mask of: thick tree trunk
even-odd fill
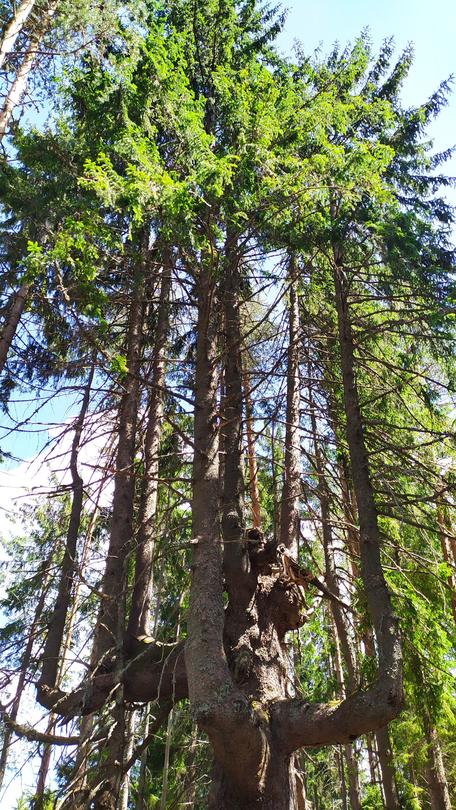
[[[15,77],[3,103],[3,107],[0,111],[0,142],[6,134],[13,114],[15,109],[19,104],[27,88],[28,80],[37,58],[41,41],[49,29],[58,6],[58,0],[51,0],[48,6],[41,11],[40,20],[31,35],[28,46],[23,59],[18,69]]]
[[[35,4],[36,0],[23,0],[14,10],[14,14],[5,27],[0,45],[0,71],[8,55],[13,51],[15,43],[25,24]]]
[[[271,735],[267,706],[274,696],[282,697],[286,694],[287,662],[274,622],[273,592],[278,576],[265,574],[260,585],[258,565],[265,547],[255,548],[250,560],[242,542],[242,372],[240,360],[238,280],[239,270],[235,247],[233,243],[227,245],[224,292],[226,337],[225,372],[226,402],[223,425],[226,452],[222,520],[225,549],[225,572],[229,596],[226,620],[223,605],[222,552],[218,529],[218,495],[219,479],[217,407],[218,376],[217,371],[217,304],[214,272],[210,266],[202,268],[198,283],[198,334],[195,382],[195,403],[193,501],[194,560],[189,612],[186,657],[189,692],[194,714],[201,727],[207,731],[216,758],[210,802],[211,808],[237,810],[256,807],[290,810],[293,793],[289,753],[284,753]],[[264,659],[264,649],[268,649],[269,665]],[[261,627],[261,639],[258,634],[258,621]]]
[[[135,580],[128,629],[130,634],[137,637],[150,635],[151,604],[153,580],[153,563],[155,540],[155,520],[158,490],[159,457],[162,429],[167,340],[169,316],[169,298],[171,286],[171,253],[167,251],[161,273],[160,296],[154,338],[154,344],[150,380],[150,391],[147,415],[147,426],[144,444],[144,468],[139,509],[140,523],[137,535],[137,541],[135,568]]]
[[[23,282],[14,300],[8,316],[8,319],[5,325],[0,338],[0,375],[5,365],[10,347],[16,333],[30,290],[30,284],[27,282]]]

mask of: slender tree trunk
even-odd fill
[[[129,761],[129,760],[133,752],[136,716],[136,711],[128,711],[126,719],[125,728],[124,761]],[[117,810],[128,810],[129,799],[130,795],[130,774],[127,772],[121,786],[119,802]]]
[[[334,254],[335,259],[334,276],[341,359],[341,367],[344,395],[344,406],[351,468],[359,521],[361,569],[370,616],[375,630],[379,653],[379,686],[386,695],[389,706],[400,706],[403,700],[402,683],[402,653],[396,617],[393,612],[390,597],[383,573],[381,561],[381,538],[378,521],[378,515],[370,475],[369,463],[355,372],[355,363],[352,330],[347,295],[347,284],[340,251],[335,247]]]
[[[448,577],[448,583],[451,603],[454,620],[456,624],[456,560],[453,555],[451,545],[451,527],[449,523],[448,516],[440,493],[437,493],[437,516],[440,533],[440,537],[442,552],[445,563],[449,566],[450,570]]]
[[[30,290],[30,284],[24,281],[16,295],[0,338],[0,375],[5,365],[10,347],[16,333]]]
[[[169,299],[171,284],[171,255],[168,250],[162,270],[159,301],[150,379],[150,392],[147,416],[147,426],[144,447],[144,472],[139,506],[140,522],[137,537],[135,572],[135,579],[128,630],[132,636],[149,636],[153,579],[153,561],[156,529],[155,523],[158,489],[159,457],[162,431],[164,392],[168,325],[169,321]]]
[[[37,778],[35,794],[31,803],[31,810],[44,810],[46,799],[45,794],[47,778],[51,762],[52,754],[52,745],[47,743],[44,746]],[[57,715],[51,712],[46,731],[47,733],[52,734],[54,731]]]
[[[35,4],[36,0],[22,0],[20,4],[15,7],[13,16],[5,27],[0,46],[0,71],[7,57],[13,50],[15,43],[25,24]]]
[[[400,807],[395,778],[395,772],[393,764],[393,756],[388,727],[384,727],[376,732],[376,737],[378,757],[381,772],[382,782],[382,789],[384,800],[386,810],[396,810]]]
[[[242,463],[242,443],[243,435],[242,404],[243,400],[242,383],[241,328],[239,291],[240,287],[240,258],[238,254],[235,238],[229,233],[226,238],[223,298],[223,308],[225,339],[224,354],[224,391],[221,433],[221,447],[223,451],[222,531],[224,544],[224,572],[226,577],[228,593],[234,601],[238,598],[238,579],[243,562],[244,518],[244,483]]]
[[[324,461],[319,443],[315,407],[311,382],[309,382],[309,398],[317,480],[317,490],[320,503],[323,545],[324,551],[326,581],[330,590],[340,599],[341,595],[337,573],[335,557],[337,552],[334,541],[330,515],[330,495],[325,473]],[[345,698],[347,693],[353,693],[357,687],[356,658],[350,638],[349,629],[346,616],[338,602],[332,601],[331,606],[333,634],[336,652],[335,657],[335,669],[341,697]],[[348,769],[350,806],[352,810],[361,810],[361,799],[359,779],[359,771],[353,744],[348,744],[343,747]],[[312,369],[309,361],[308,381],[312,380]],[[342,655],[344,660],[347,673],[346,677],[342,665]]]
[[[40,571],[40,578],[43,582],[40,594],[38,599],[26,644],[21,660],[18,680],[13,700],[8,715],[14,723],[17,719],[18,713],[32,657],[32,652],[35,639],[40,624],[46,597],[51,581],[51,567],[54,549],[47,560],[43,562]],[[0,789],[3,783],[13,734],[12,726],[6,725],[4,729],[2,748],[0,756]]]
[[[118,430],[118,441],[110,538],[102,589],[103,593],[93,645],[97,669],[112,667],[114,661],[116,688],[114,692],[114,705],[112,709],[112,729],[107,746],[108,752],[99,773],[99,787],[94,804],[96,810],[117,810],[124,776],[123,771],[126,743],[126,721],[122,682],[124,633],[125,629],[125,605],[127,578],[127,562],[133,539],[133,517],[135,486],[134,464],[139,390],[139,374],[144,314],[144,265],[148,248],[148,229],[145,227],[142,238],[140,264],[135,274],[129,317],[127,340],[127,372],[123,385],[123,393],[119,407]]]
[[[172,738],[175,719],[175,712],[173,708],[168,717],[165,744],[164,762],[162,782],[162,794],[161,794],[159,810],[166,810],[168,792],[169,778],[170,755]],[[182,593],[179,602],[179,608],[176,632],[176,643],[180,637],[181,609],[184,593]]]
[[[52,0],[47,7],[41,11],[40,21],[31,35],[26,52],[4,101],[2,109],[0,111],[0,143],[7,132],[14,111],[20,102],[27,88],[28,80],[37,58],[37,52],[44,36],[50,27],[58,5],[58,0]]]
[[[427,785],[431,806],[431,810],[451,810],[451,801],[439,738],[436,730],[432,725],[429,717],[427,715],[424,720],[425,731],[428,750],[426,769]]]
[[[290,549],[294,558],[298,558],[300,528],[301,463],[300,432],[300,377],[299,373],[300,339],[299,308],[297,289],[297,283],[298,273],[294,257],[290,257],[290,266],[289,275],[290,281],[289,304],[289,339],[287,369],[287,393],[284,480],[282,496],[280,527],[280,541],[285,547]]]
[[[38,689],[56,687],[58,670],[61,665],[61,650],[68,613],[70,606],[76,568],[77,548],[83,505],[84,483],[78,469],[78,457],[80,448],[82,433],[90,401],[90,395],[95,369],[95,359],[94,357],[87,382],[85,386],[79,414],[75,424],[69,466],[71,477],[72,497],[71,512],[68,527],[57,595],[53,611],[50,620],[42,657],[43,664]]]
[[[251,397],[251,391],[249,371],[246,367],[247,359],[244,360],[243,380],[244,394],[246,414],[247,440],[247,447],[249,470],[249,485],[253,524],[254,528],[261,528],[261,511],[258,484],[258,474],[255,444],[255,436],[253,426],[253,411]]]

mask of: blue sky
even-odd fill
[[[456,73],[456,3],[452,0],[351,0],[318,0],[311,2],[304,0],[285,0],[283,5],[289,9],[285,27],[280,39],[281,48],[285,53],[291,50],[296,39],[302,44],[305,53],[310,53],[320,45],[325,54],[336,40],[342,45],[354,40],[363,28],[368,27],[373,43],[380,44],[385,38],[393,36],[399,52],[411,42],[415,47],[415,61],[404,89],[404,101],[408,104],[418,104],[425,100],[442,80]],[[431,131],[438,151],[456,143],[456,85],[448,106],[433,125]],[[446,173],[456,175],[456,158],[446,165]],[[456,204],[456,194],[452,195]]]

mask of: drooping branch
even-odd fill
[[[80,736],[65,736],[57,735],[40,731],[27,724],[21,724],[14,720],[7,712],[5,708],[0,703],[0,712],[4,725],[18,736],[29,741],[61,746],[70,745],[77,745],[80,741]]]

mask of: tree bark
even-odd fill
[[[299,374],[300,340],[299,307],[297,288],[298,272],[294,256],[290,256],[289,283],[289,312],[288,317],[289,339],[287,365],[287,389],[284,482],[282,494],[280,526],[280,543],[289,548],[294,558],[298,559],[300,527],[301,465],[300,430],[300,378]]]
[[[441,493],[437,492],[436,496],[437,500],[437,517],[440,533],[440,537],[443,559],[450,569],[447,580],[448,584],[452,609],[454,620],[456,624],[456,560],[452,552],[451,533],[451,527],[449,523],[448,516],[442,497]]]
[[[258,482],[258,471],[255,444],[255,436],[253,426],[253,411],[251,399],[251,391],[249,371],[246,366],[247,360],[245,359],[243,365],[243,382],[246,417],[247,439],[247,447],[249,470],[249,485],[252,515],[253,528],[261,528],[261,512]]]
[[[436,729],[432,725],[429,717],[426,715],[424,721],[425,731],[428,750],[426,769],[427,785],[431,807],[431,810],[451,810],[452,807],[440,743]]]
[[[344,395],[344,406],[351,468],[359,521],[361,569],[369,611],[377,639],[379,658],[379,678],[383,685],[387,705],[394,708],[394,716],[402,704],[402,653],[396,618],[392,609],[390,597],[383,573],[380,554],[381,542],[377,511],[370,476],[368,455],[366,447],[355,372],[355,364],[350,316],[347,297],[347,284],[339,250],[335,249],[335,259],[334,276],[341,359],[341,367]],[[386,715],[385,724],[391,718]]]
[[[125,604],[127,581],[127,562],[133,539],[133,518],[135,487],[134,463],[136,444],[137,415],[139,394],[139,375],[144,313],[144,266],[148,250],[149,230],[145,227],[141,238],[139,263],[134,275],[127,338],[127,371],[123,386],[123,392],[119,408],[118,427],[118,441],[110,537],[102,589],[102,598],[93,645],[98,670],[114,668],[116,687],[113,694],[112,729],[100,772],[99,789],[95,797],[95,810],[117,810],[122,786],[124,778],[123,767],[126,742],[126,718],[122,677],[124,667],[123,658],[123,648],[125,628]]]
[[[140,522],[136,543],[135,577],[128,631],[133,636],[150,636],[150,623],[153,580],[153,563],[155,540],[155,523],[158,489],[159,458],[162,429],[167,340],[169,317],[169,298],[171,286],[171,252],[167,251],[161,273],[160,294],[155,332],[150,381],[150,392],[147,416],[147,426],[144,447],[144,472],[139,506]]]

